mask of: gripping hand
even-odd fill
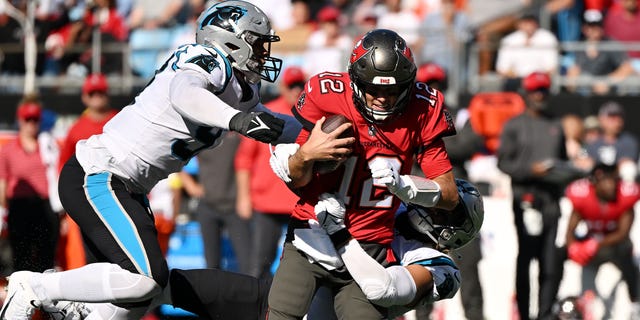
[[[326,193],[320,194],[319,200],[315,207],[316,216],[320,224],[330,236],[346,228],[344,220],[346,209],[343,201],[338,199],[337,195]]]
[[[370,163],[370,168],[372,175],[374,185],[386,185],[387,187],[392,193],[400,187],[400,178],[397,170],[390,161],[382,159],[375,159]]]
[[[285,121],[265,112],[254,112],[250,113],[240,112],[231,118],[229,125],[229,129],[237,132],[243,135],[261,142],[268,143],[276,140],[281,134],[284,127]]]

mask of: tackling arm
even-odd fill
[[[213,126],[228,130],[231,118],[241,112],[223,101],[208,89],[210,84],[204,75],[192,70],[184,70],[177,73],[171,83],[169,95],[171,103],[177,112],[184,117],[196,123],[206,126]]]
[[[347,244],[338,250],[339,253],[347,269],[368,299],[378,305],[385,307],[396,305],[405,305],[409,304],[415,300],[418,289],[410,271],[406,268],[402,266],[392,266],[386,269],[366,253],[355,239],[351,239]],[[426,270],[422,267],[419,268]]]

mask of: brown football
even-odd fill
[[[340,114],[335,114],[337,115],[328,116],[323,124],[321,128],[324,133],[330,133],[334,131],[344,123],[350,122],[350,120],[344,116]],[[314,164],[314,171],[315,171],[321,174],[331,172],[337,169],[343,162],[337,161],[316,161]],[[349,128],[349,129],[343,132],[339,137],[340,138],[352,137],[354,135],[353,128]]]

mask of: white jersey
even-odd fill
[[[213,148],[221,143],[221,137],[228,128],[230,119],[240,111],[249,111],[259,106],[259,85],[242,82],[235,76],[230,62],[222,52],[212,47],[195,44],[180,46],[157,72],[154,77],[131,105],[127,106],[104,126],[103,133],[79,142],[76,153],[79,162],[87,174],[108,171],[123,179],[132,192],[147,193],[160,180],[181,169],[189,159],[205,148]]]
[[[405,238],[396,231],[392,244],[391,244],[393,252],[402,266],[415,265],[420,265],[429,270],[433,277],[434,286],[431,295],[424,298],[420,303],[423,304],[430,304],[439,300],[452,298],[457,292],[461,283],[461,275],[459,269],[449,256],[435,249],[426,246],[423,242],[415,240],[409,240]],[[410,310],[410,308],[403,306],[394,306],[389,308],[389,315],[400,315]]]

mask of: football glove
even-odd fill
[[[599,243],[595,238],[590,238],[583,241],[575,241],[569,245],[567,249],[569,258],[580,265],[583,266],[587,265],[595,255],[597,252],[599,247]]]
[[[322,227],[330,236],[346,228],[344,220],[346,209],[343,201],[338,199],[337,195],[326,193],[320,194],[319,200],[314,209],[318,221]]]
[[[432,207],[436,205],[440,198],[441,192],[440,187],[435,181],[417,176],[407,175],[399,175],[397,169],[390,161],[382,159],[376,159],[371,162],[370,167],[374,185],[386,185],[389,191],[405,203],[411,203],[426,207]]]
[[[268,143],[275,141],[281,134],[284,127],[285,121],[265,112],[253,112],[251,113],[239,112],[231,118],[229,125],[229,129],[248,137],[261,142]]]

